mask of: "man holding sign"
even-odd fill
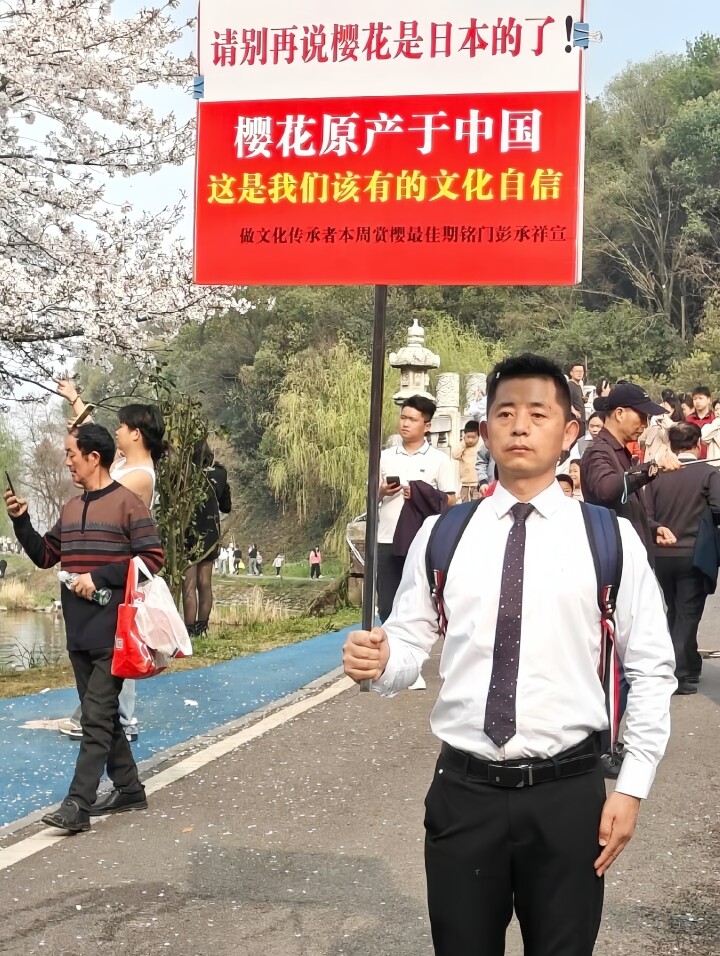
[[[426,803],[426,872],[433,939],[437,956],[503,956],[506,930],[514,910],[520,923],[527,952],[533,956],[591,956],[600,924],[605,873],[633,835],[641,801],[648,793],[670,732],[669,705],[675,686],[673,653],[659,589],[640,539],[627,521],[619,519],[624,567],[616,605],[616,646],[630,687],[625,738],[627,754],[614,793],[606,797],[599,756],[599,736],[608,726],[604,694],[597,672],[602,643],[597,577],[580,503],[564,496],[555,479],[556,461],[578,434],[563,371],[547,360],[533,355],[504,360],[488,379],[487,419],[482,434],[498,466],[499,482],[493,496],[479,503],[457,544],[444,589],[447,628],[440,669],[443,682],[430,725],[443,744]],[[438,635],[438,617],[428,582],[426,554],[435,519],[428,519],[412,545],[391,616],[382,628],[351,633],[343,650],[344,671],[356,681],[370,680],[379,694],[391,697],[414,682]],[[563,544],[577,542],[571,553]]]

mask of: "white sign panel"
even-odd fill
[[[480,93],[567,92],[579,90],[581,81],[577,52],[572,45],[573,24],[585,18],[585,0],[395,0],[368,0],[362,3],[339,3],[335,0],[310,0],[293,6],[285,0],[269,0],[261,5],[228,0],[202,0],[199,30],[199,72],[204,78],[204,100],[214,102],[286,99],[290,90],[294,98]]]

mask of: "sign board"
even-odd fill
[[[573,284],[581,275],[584,110],[583,51],[573,45],[573,25],[584,20],[585,0],[403,0],[337,4],[337,0],[308,0],[300,6],[277,0],[258,5],[236,0],[200,0],[199,67],[204,91],[198,106],[195,230],[195,282],[209,284],[430,284],[516,285]]]

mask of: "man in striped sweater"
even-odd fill
[[[18,540],[36,566],[49,569],[59,562],[63,570],[77,575],[71,590],[61,589],[69,656],[73,668],[81,704],[82,738],[74,775],[68,795],[57,810],[43,817],[43,823],[76,833],[90,828],[90,816],[147,808],[147,801],[134,759],[119,718],[118,697],[123,681],[111,674],[118,605],[122,603],[130,559],[137,554],[154,574],[163,566],[164,555],[153,520],[145,504],[131,491],[114,481],[108,473],[116,450],[110,432],[95,423],[77,427],[65,440],[65,462],[74,483],[84,490],[64,505],[57,524],[42,537],[32,526],[26,502],[8,490],[3,497]],[[107,797],[97,801],[97,789],[105,767],[115,789]],[[109,587],[113,595],[105,607],[92,601],[95,590]]]

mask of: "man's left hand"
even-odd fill
[[[656,542],[658,546],[665,547],[669,547],[674,545],[677,543],[677,539],[671,530],[665,527],[659,527],[656,532]]]
[[[660,472],[667,472],[676,471],[682,469],[684,466],[683,462],[673,453],[671,451],[667,451],[657,463],[657,466]]]
[[[640,806],[641,799],[615,791],[609,796],[604,805],[601,818],[599,833],[599,844],[604,848],[594,864],[597,876],[602,877],[623,850],[634,834]]]
[[[8,515],[12,518],[17,519],[27,512],[28,508],[27,500],[18,497],[8,489],[3,496],[5,502]]]
[[[78,576],[73,585],[72,590],[79,596],[88,600],[91,600],[96,588],[90,573],[83,573]]]

